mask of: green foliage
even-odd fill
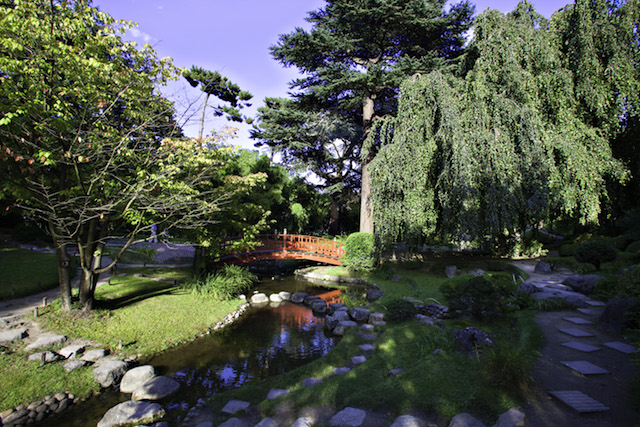
[[[625,250],[627,252],[632,253],[636,253],[640,252],[640,240],[638,240],[634,242],[629,244]]]
[[[606,299],[619,298],[637,298],[640,302],[640,265],[636,265],[626,269],[622,273],[597,282],[594,291],[598,295]]]
[[[407,320],[412,319],[418,312],[418,310],[414,303],[406,299],[400,298],[389,301],[386,305],[386,310],[385,319],[391,322],[398,323]]]
[[[203,279],[196,279],[184,284],[185,288],[190,290],[195,295],[208,298],[225,301],[233,300],[240,294],[249,290],[251,286],[258,278],[248,270],[242,267],[234,265],[229,265],[216,272],[208,275]]]
[[[502,315],[509,311],[508,304],[510,299],[515,293],[516,287],[511,276],[503,273],[496,273],[498,274],[486,275],[489,277],[479,276],[464,280],[450,281],[441,287],[442,294],[448,299],[450,310],[460,310],[464,313],[469,312],[476,319],[481,320],[486,317],[494,317]]]
[[[637,70],[627,65],[637,63],[640,47],[632,20],[626,19],[635,1],[618,7],[608,2],[602,9],[593,2],[578,0],[576,7],[565,8],[549,22],[535,12],[529,3],[520,3],[514,12],[504,15],[492,9],[475,19],[475,32],[466,61],[458,76],[435,72],[416,76],[401,85],[397,117],[377,122],[368,143],[382,146],[371,165],[376,235],[384,246],[400,241],[419,242],[443,235],[454,240],[489,241],[493,246],[510,248],[501,241],[516,241],[528,226],[553,219],[568,219],[575,223],[596,223],[608,199],[607,182],[623,183],[629,177],[623,163],[614,157],[611,144],[614,137],[625,130],[627,118],[636,123],[640,82]],[[596,43],[602,50],[593,51],[593,36],[603,31],[610,32]],[[608,65],[612,68],[613,75],[603,71]],[[537,253],[541,247],[537,244],[530,249]],[[600,84],[590,85],[593,77]]]
[[[535,310],[542,311],[553,311],[574,309],[576,307],[562,299],[558,298],[552,298],[550,299],[540,300],[536,300],[531,307]]]
[[[535,383],[531,374],[535,358],[526,348],[519,348],[510,343],[503,345],[499,345],[490,348],[483,352],[481,360],[480,370],[482,379],[485,384],[490,387],[495,387],[507,390],[512,394],[522,396],[527,394]]]
[[[574,256],[578,262],[591,264],[595,267],[596,271],[600,270],[601,263],[615,260],[617,257],[617,253],[616,249],[606,242],[601,240],[592,240],[584,243],[576,248]]]
[[[377,256],[374,237],[371,233],[358,232],[350,235],[347,239],[345,245],[345,253],[342,259],[342,265],[343,265],[351,270],[360,271],[372,271],[375,267],[377,263]]]

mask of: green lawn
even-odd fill
[[[96,290],[96,309],[90,313],[66,312],[61,311],[58,304],[53,304],[41,315],[41,321],[46,328],[75,337],[95,340],[114,350],[122,339],[124,354],[150,354],[161,351],[192,339],[215,324],[238,306],[239,301],[208,301],[190,293],[178,285],[173,285],[174,281],[183,282],[190,277],[190,269],[118,269],[119,274],[125,271],[131,274],[124,276],[116,276],[111,279],[110,285],[103,285]],[[133,277],[135,273],[147,275],[142,277]],[[151,280],[151,277],[163,279],[163,281]]]
[[[58,275],[55,254],[49,254],[17,248],[4,244],[0,244],[0,299],[6,299],[25,296],[56,287],[58,284]]]
[[[43,328],[66,335],[70,338],[81,338],[95,340],[117,354],[119,341],[123,341],[124,347],[120,353],[124,356],[136,354],[147,356],[193,339],[209,329],[238,306],[239,301],[228,302],[208,300],[195,296],[178,285],[173,285],[174,281],[182,282],[191,276],[189,269],[177,269],[148,268],[144,269],[119,269],[119,274],[126,271],[129,275],[113,277],[110,285],[103,285],[96,290],[96,310],[87,313],[81,311],[63,312],[58,299],[40,312],[39,322]],[[23,343],[9,349],[0,356],[0,377],[2,381],[0,388],[0,411],[24,403],[29,403],[50,394],[65,390],[83,398],[100,388],[93,379],[90,367],[78,369],[68,374],[60,364],[50,364],[40,368],[37,362],[27,362]]]

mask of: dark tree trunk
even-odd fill
[[[71,288],[70,258],[67,252],[67,245],[54,225],[50,221],[49,227],[53,240],[56,252],[60,295],[63,309],[68,311],[71,310],[72,297]]]
[[[338,200],[333,196],[330,209],[329,232],[329,234],[334,236],[339,234],[340,230],[340,206]]]

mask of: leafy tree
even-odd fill
[[[226,114],[227,119],[236,122],[241,122],[247,119],[240,114],[240,109],[252,105],[247,102],[253,97],[248,91],[242,91],[239,86],[231,82],[225,77],[221,75],[216,71],[209,71],[193,65],[190,70],[184,70],[182,74],[192,87],[199,87],[205,94],[205,99],[202,107],[199,131],[199,139],[202,139],[203,135],[206,109],[210,96],[215,96],[218,100],[226,102],[228,105],[222,104],[214,107],[214,115],[218,117]]]
[[[584,91],[574,63],[586,60],[577,48],[565,45],[566,35],[577,30],[569,23],[587,2],[579,2],[556,13],[550,23],[535,12],[529,3],[522,1],[510,15],[488,10],[476,19],[475,35],[460,77],[435,72],[406,81],[403,85],[397,118],[380,123],[377,134],[384,144],[372,165],[377,234],[386,243],[402,240],[419,241],[437,236],[463,240],[492,238],[493,243],[516,240],[527,227],[558,218],[569,218],[582,223],[597,222],[607,197],[607,181],[623,181],[626,176],[623,165],[613,157],[608,138],[620,131],[622,123],[616,128],[606,116],[610,114],[619,118],[634,114],[636,91],[599,119],[595,120],[581,96]],[[610,89],[622,96],[622,87],[634,88],[634,83],[614,87],[605,84],[598,96],[611,99]],[[622,66],[614,69],[624,81],[632,82],[637,69]],[[629,39],[612,37],[608,43],[629,43]],[[619,52],[637,52],[637,41],[634,49],[620,48]]]
[[[464,41],[463,34],[470,26],[473,7],[466,1],[453,5],[445,12],[445,0],[328,0],[325,8],[309,13],[307,21],[313,24],[311,32],[298,28],[290,34],[281,35],[278,43],[270,48],[274,58],[286,66],[294,66],[307,76],[291,83],[291,88],[298,91],[296,103],[286,107],[307,112],[305,105],[320,105],[314,111],[332,106],[331,113],[348,119],[350,112],[358,112],[363,137],[367,136],[374,121],[388,114],[394,114],[398,87],[403,79],[417,72],[427,72],[444,67],[461,53]],[[376,154],[376,147],[372,145],[362,153],[361,216],[360,230],[368,232],[373,231],[369,165]],[[291,140],[283,139],[278,144],[292,144]],[[362,140],[353,142],[361,145]]]
[[[153,222],[165,229],[199,227],[213,220],[211,214],[220,210],[231,195],[226,190],[202,192],[197,187],[216,171],[225,160],[224,153],[213,150],[201,142],[183,141],[179,144],[164,137],[180,135],[174,126],[172,105],[156,93],[155,86],[178,74],[169,59],[156,59],[156,53],[147,45],[139,49],[132,43],[124,43],[118,35],[132,25],[118,21],[92,7],[90,0],[22,0],[0,6],[0,92],[1,196],[12,201],[28,215],[46,225],[53,239],[58,259],[59,280],[63,306],[71,308],[71,294],[68,250],[76,248],[81,264],[80,302],[85,309],[92,309],[96,281],[140,235],[148,234]],[[103,250],[108,238],[125,234],[126,244],[110,266],[100,267]],[[194,166],[184,168],[188,160]]]
[[[331,215],[328,232],[333,235],[338,234],[341,227],[346,228],[340,221],[340,207],[346,205],[349,196],[360,184],[359,155],[360,127],[338,114],[327,111],[319,111],[313,105],[300,109],[300,102],[283,98],[266,98],[264,107],[259,108],[257,124],[252,131],[252,138],[260,140],[255,146],[268,145],[272,151],[281,155],[284,163],[295,171],[312,172],[322,180],[321,188],[332,197]]]

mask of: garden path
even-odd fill
[[[636,426],[640,417],[640,413],[633,408],[631,401],[631,386],[638,373],[638,368],[633,362],[634,355],[625,353],[608,347],[605,343],[624,341],[624,337],[612,335],[597,328],[597,321],[602,311],[602,307],[590,306],[586,309],[541,312],[536,315],[536,321],[544,333],[545,343],[540,350],[541,356],[534,367],[533,376],[538,385],[538,389],[524,408],[528,425],[541,426]],[[552,395],[552,391],[577,391],[583,393],[609,409],[605,411],[591,412],[579,412]],[[560,283],[567,273],[563,271],[546,275],[533,272],[535,262],[521,261],[513,263],[530,274],[530,281],[536,281],[538,285],[545,282],[551,284]],[[583,374],[567,366],[562,362],[588,362],[609,372],[591,374],[583,370],[591,365],[570,363]],[[590,411],[603,408],[591,402],[594,406],[585,409]],[[576,333],[575,329],[586,333]]]

